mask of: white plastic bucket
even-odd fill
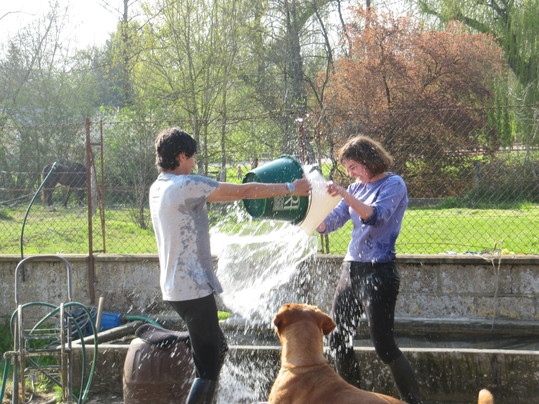
[[[308,211],[303,221],[298,224],[309,235],[313,234],[317,227],[335,207],[340,202],[342,198],[341,196],[331,196],[327,191],[328,182],[317,169],[311,169],[306,175],[311,184],[311,190],[310,201]]]

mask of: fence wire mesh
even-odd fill
[[[539,254],[539,149],[536,145],[539,122],[536,106],[509,110],[528,117],[528,137],[509,140],[493,128],[502,126],[491,118],[504,119],[508,111],[462,110],[391,111],[381,116],[348,120],[339,128],[325,128],[305,119],[290,118],[283,131],[283,116],[246,117],[224,120],[159,122],[146,120],[103,121],[41,127],[2,127],[3,138],[8,140],[0,157],[0,254],[110,253],[122,254],[157,253],[148,208],[148,189],[157,176],[154,160],[154,138],[165,127],[178,126],[193,134],[199,144],[196,172],[222,181],[240,182],[248,171],[285,153],[295,155],[306,164],[318,164],[325,177],[345,185],[350,181],[335,160],[336,149],[352,134],[361,132],[380,140],[396,160],[392,171],[402,176],[407,184],[410,200],[397,246],[397,253],[419,254],[448,252],[463,253],[497,249],[509,253]],[[326,237],[319,237],[319,252],[341,254],[346,251],[351,231],[349,224]],[[238,227],[236,210],[242,210],[241,203],[209,207],[213,225],[232,222]],[[87,168],[84,186],[75,184],[76,171],[70,164],[82,164]],[[48,171],[44,167],[54,162],[61,167],[61,175],[42,183]],[[76,199],[79,189],[84,193],[81,206]],[[47,192],[51,192],[51,206],[47,201]],[[70,183],[74,189],[70,196],[67,192]],[[237,231],[230,224],[227,231]]]

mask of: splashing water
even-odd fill
[[[271,370],[271,365],[259,357],[254,357],[238,362],[231,360],[226,360],[221,371],[219,383],[216,398],[216,404],[236,404],[240,403],[251,404],[265,399],[266,393],[273,382],[274,377]]]
[[[250,322],[269,322],[282,304],[301,301],[300,293],[292,287],[291,282],[298,273],[299,265],[317,252],[317,237],[310,236],[298,227],[284,222],[262,221],[255,228],[252,223],[243,227],[242,232],[236,234],[212,232],[212,251],[218,258],[217,275],[225,291],[221,295],[222,301],[231,312]]]
[[[213,227],[211,233],[212,253],[218,257],[217,275],[222,285],[224,291],[220,296],[223,303],[240,326],[234,333],[251,333],[252,327],[258,324],[271,331],[273,317],[283,303],[305,301],[299,288],[294,286],[293,279],[298,276],[301,263],[317,253],[317,240],[315,236],[309,236],[303,229],[285,222],[269,221],[252,221],[236,204],[228,213],[228,218],[233,217],[239,225],[225,231],[218,225]],[[274,376],[272,369],[275,365],[275,360],[258,356],[238,361],[238,356],[229,352],[222,368],[216,399],[217,404],[252,403],[265,398],[273,382]],[[253,340],[249,344],[255,344],[256,336],[250,335]],[[228,339],[232,338],[230,331],[225,331]]]
[[[244,209],[240,208],[238,202],[229,212],[228,217],[235,217],[235,223],[241,226],[239,231],[220,231],[218,226],[212,228],[211,238],[212,242],[212,251],[218,258],[217,275],[223,287],[222,301],[229,310],[249,322],[269,322],[283,303],[302,302],[300,288],[294,288],[293,278],[299,273],[300,264],[317,253],[317,237],[311,235],[316,227],[335,206],[340,201],[341,197],[331,197],[327,192],[327,181],[314,166],[304,166],[304,171],[312,186],[311,207],[303,222],[298,226],[282,221],[252,221]]]
[[[210,233],[212,253],[218,258],[217,274],[224,291],[220,296],[221,301],[239,326],[233,333],[242,333],[253,339],[249,344],[255,344],[256,337],[252,330],[259,326],[268,330],[273,328],[272,319],[283,303],[308,303],[300,286],[301,278],[301,264],[317,253],[317,236],[310,235],[316,225],[317,217],[311,218],[308,226],[298,227],[287,222],[266,220],[262,221],[253,221],[246,211],[237,202],[227,213],[228,224],[222,223],[213,226]],[[220,374],[220,380],[216,400],[218,404],[252,403],[265,398],[274,380],[276,360],[263,355],[240,360],[238,356],[229,353]],[[315,181],[315,173],[309,170],[314,191],[318,192],[316,187],[323,188],[320,194],[325,193],[325,180],[322,185]],[[233,337],[229,332],[225,331],[227,338]]]

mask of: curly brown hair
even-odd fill
[[[179,154],[184,153],[188,157],[193,156],[197,151],[197,143],[188,133],[176,127],[172,127],[161,131],[157,136],[155,141],[156,157],[156,165],[160,171],[167,170],[173,170],[179,165],[177,158]]]
[[[371,175],[375,176],[388,170],[393,165],[393,159],[380,143],[367,136],[360,135],[348,140],[344,146],[342,146],[338,153],[339,162],[342,164],[346,160],[352,160],[362,164],[367,168]]]

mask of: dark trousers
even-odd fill
[[[335,293],[332,310],[332,315],[337,325],[336,329],[330,336],[330,347],[334,354],[349,352],[353,347],[353,341],[362,313],[366,315],[371,338],[378,356],[387,364],[399,357],[401,353],[394,339],[394,313],[400,282],[399,275],[395,263],[376,263],[344,262],[342,266],[342,273]]]
[[[217,380],[228,348],[225,337],[219,325],[215,298],[213,294],[199,299],[183,301],[167,301],[180,316],[186,324],[189,334],[192,354],[196,370],[196,377],[211,380]]]

